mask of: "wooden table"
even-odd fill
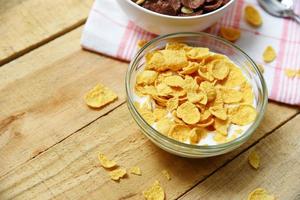
[[[82,50],[79,44],[80,36],[92,2],[91,0],[80,1],[76,0],[44,0],[43,2],[36,0],[14,0],[10,1],[0,0],[0,64],[0,199],[95,199],[99,200],[122,199],[142,199],[142,191],[149,187],[155,180],[159,180],[165,190],[167,199],[193,200],[198,199],[212,200],[221,199],[239,200],[246,199],[248,193],[259,186],[265,188],[282,200],[295,200],[300,198],[300,117],[298,108],[270,102],[263,122],[253,136],[246,144],[234,151],[225,155],[206,159],[185,159],[167,153],[157,147],[144,137],[130,115],[125,104],[124,75],[128,64]],[[91,110],[84,103],[82,95],[98,82],[105,84],[120,96],[117,101],[101,110]],[[131,175],[117,183],[111,180],[105,170],[100,167],[97,158],[99,151],[116,160],[118,164],[127,168],[137,164],[142,170],[142,176]],[[261,168],[255,172],[247,163],[248,154],[255,149],[262,157]],[[168,170],[172,178],[169,182],[160,172],[164,169]]]

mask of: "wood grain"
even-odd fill
[[[124,102],[125,98],[124,85],[124,75],[127,68],[127,64],[81,50],[79,44],[79,40],[82,29],[80,28],[64,36],[59,38],[0,68],[0,176],[44,151],[57,143],[76,131],[114,108]],[[120,98],[116,101],[100,110],[93,110],[88,108],[83,101],[83,97],[86,92],[97,83],[101,83],[107,86],[116,92]]]
[[[264,121],[251,139],[244,145],[240,148],[226,155],[205,159],[187,159],[174,156],[162,150],[155,146],[146,138],[142,134],[130,115],[125,104],[110,113],[102,117],[83,129],[77,132],[38,156],[0,178],[0,199],[97,199],[102,198],[106,200],[114,199],[141,199],[141,192],[155,181],[159,179],[166,191],[167,199],[175,199],[198,182],[203,179],[223,165],[228,162],[243,150],[297,112],[298,110],[271,103]],[[108,157],[113,159],[121,166],[128,168],[135,165],[139,166],[143,173],[142,177],[131,175],[117,183],[109,179],[108,172],[100,167],[97,158],[99,152],[105,153]],[[166,169],[171,173],[172,181],[167,181],[161,173],[162,169]]]
[[[300,125],[300,115],[297,116],[288,122],[273,133],[265,138],[259,141],[259,143],[238,157],[230,163],[218,171],[206,180],[193,189],[181,198],[181,200],[200,199],[212,200],[235,199],[246,199],[248,194],[257,187],[262,187],[266,189],[277,197],[277,199],[288,200],[296,200],[300,199],[300,159],[300,145],[299,141]],[[252,169],[247,162],[249,152],[256,150],[261,155],[261,166],[257,171]]]
[[[0,33],[1,37],[0,44],[0,65],[9,61],[50,40],[61,35],[66,32],[78,26],[83,24],[87,17],[92,4],[93,0],[86,0],[82,1],[78,0],[66,0],[62,1],[58,0],[42,0],[44,1],[36,0],[0,0]]]

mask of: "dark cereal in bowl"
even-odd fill
[[[216,10],[220,8],[229,2],[231,0],[131,0],[142,7],[157,13],[173,16],[193,16],[205,14]]]

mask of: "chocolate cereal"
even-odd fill
[[[218,9],[228,3],[231,0],[131,0],[134,2],[140,6],[141,6],[147,9],[161,14],[173,16],[193,16],[200,15],[214,11]]]

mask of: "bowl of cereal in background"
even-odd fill
[[[267,91],[264,79],[260,71],[251,58],[240,49],[232,44],[218,37],[205,33],[182,32],[160,36],[147,43],[136,55],[129,65],[125,80],[126,84],[127,102],[130,113],[144,134],[154,143],[161,148],[171,153],[184,157],[196,158],[213,156],[223,154],[237,148],[248,140],[260,123],[264,115],[267,103]]]
[[[217,22],[234,4],[235,0],[117,0],[118,3],[131,20],[135,22],[139,26],[144,29],[152,33],[159,34],[165,34],[177,32],[190,31],[200,31],[205,29]]]

